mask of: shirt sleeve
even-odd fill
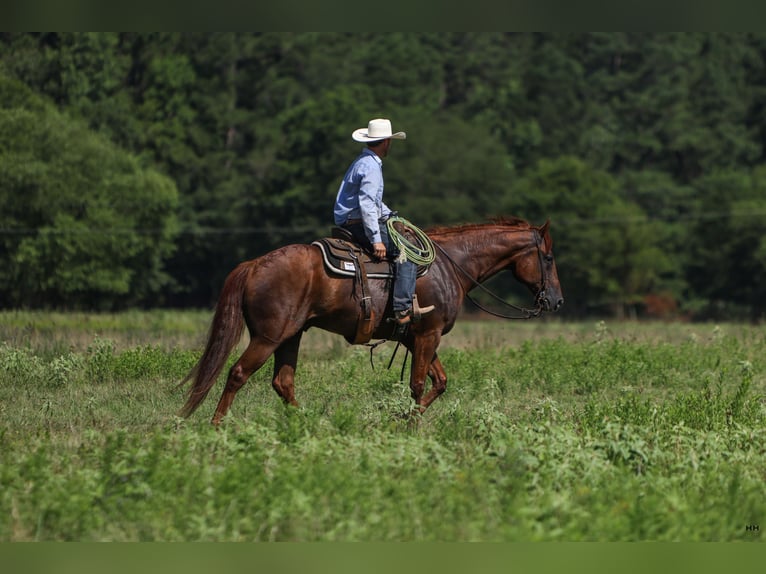
[[[378,243],[382,241],[378,221],[380,214],[378,203],[382,203],[381,199],[383,186],[382,174],[378,165],[370,165],[365,162],[360,168],[359,173],[360,177],[359,198],[359,205],[363,221],[366,234],[372,243]]]

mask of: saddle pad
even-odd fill
[[[393,277],[394,265],[388,261],[373,261],[368,254],[357,245],[342,239],[330,238],[321,238],[311,243],[320,249],[325,265],[330,271],[342,275],[355,277],[357,261],[363,264],[368,278],[383,279]],[[428,266],[418,266],[417,277],[427,274]]]

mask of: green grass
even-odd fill
[[[462,322],[444,339],[440,355],[449,377],[448,390],[421,418],[402,418],[411,405],[408,386],[399,380],[403,350],[386,371],[393,343],[377,349],[372,371],[367,350],[320,331],[307,332],[299,361],[296,391],[301,409],[284,407],[270,386],[270,364],[254,375],[239,394],[220,431],[208,425],[222,384],[189,420],[176,417],[184,395],[174,387],[198,358],[210,313],[135,312],[122,315],[77,315],[13,312],[0,314],[0,540],[315,541],[506,541],[615,540],[720,541],[759,540],[766,521],[763,481],[766,474],[765,333],[761,327],[734,325]],[[745,530],[748,524],[760,524],[759,532]]]

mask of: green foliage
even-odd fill
[[[423,117],[413,117],[407,122],[408,140],[393,144],[386,164],[386,201],[389,206],[421,227],[451,223],[477,222],[499,214],[497,207],[508,192],[508,184],[514,173],[506,155],[498,148],[497,143],[484,128],[446,114]],[[460,141],[460,145],[439,145],[450,141]]]
[[[636,303],[642,295],[662,286],[661,276],[670,266],[670,256],[662,247],[656,224],[651,224],[642,210],[634,203],[623,200],[617,192],[617,182],[606,172],[594,169],[577,158],[563,157],[556,160],[542,160],[519,180],[507,203],[509,211],[517,213],[539,224],[550,218],[553,222],[551,232],[554,237],[557,265],[568,305],[583,315],[589,307],[610,306],[621,316],[625,306]]]
[[[331,203],[343,172],[355,153],[349,133],[374,116],[391,117],[396,128],[408,131],[408,141],[396,143],[386,167],[387,196],[393,206],[421,226],[480,220],[489,215],[518,215],[553,224],[566,300],[565,315],[694,314],[705,318],[730,313],[755,319],[762,315],[762,234],[753,218],[762,211],[760,187],[766,104],[766,44],[763,33],[269,33],[4,33],[0,36],[1,168],[5,176],[0,198],[0,285],[8,285],[0,305],[112,308],[127,305],[209,306],[233,265],[287,243],[309,241],[331,226]],[[666,300],[666,309],[649,310],[651,297]],[[740,263],[725,265],[734,253],[744,253]],[[720,239],[725,248],[718,256],[711,252]],[[115,207],[118,195],[135,201]],[[172,233],[174,214],[183,233]],[[747,230],[740,241],[730,227]]]
[[[69,332],[72,348],[55,354],[36,333],[65,323],[63,317],[27,313],[0,315],[0,326],[29,325],[12,344],[0,344],[0,541],[740,541],[761,539],[744,525],[760,523],[766,509],[761,492],[764,468],[764,336],[759,328],[738,325],[548,324],[510,328],[505,324],[460,322],[446,339],[440,356],[449,377],[448,391],[421,417],[401,417],[412,407],[408,389],[393,371],[370,370],[366,349],[332,346],[308,332],[295,386],[302,408],[284,407],[270,387],[268,364],[243,388],[219,431],[206,422],[220,385],[192,419],[175,417],[183,397],[174,387],[199,356],[199,343],[189,339],[171,346],[181,326],[199,318],[155,313],[77,317]],[[114,338],[94,337],[82,348],[77,335],[108,326]]]
[[[731,310],[731,303],[745,304],[751,311],[751,317],[756,318],[760,316],[761,302],[766,295],[763,284],[766,279],[766,265],[764,235],[766,231],[763,216],[766,211],[766,170],[759,168],[749,175],[739,172],[716,172],[699,179],[695,184],[699,199],[700,210],[704,215],[694,227],[692,234],[692,258],[687,268],[690,282],[698,293],[707,297],[710,303],[709,313],[714,316],[718,313],[714,307],[724,307],[725,311],[737,313],[736,309]]]
[[[36,97],[16,82],[0,78],[4,91],[25,93],[32,103],[0,110],[0,167],[7,175],[0,187],[0,227],[3,231],[0,251],[6,260],[0,273],[4,300],[15,306],[40,305],[92,306],[94,297],[99,306],[122,306],[140,301],[158,292],[169,281],[162,268],[164,261],[173,250],[176,191],[171,181],[155,172],[142,168],[137,160],[121,151],[81,125],[40,104]]]

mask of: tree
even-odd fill
[[[273,248],[286,242],[308,241],[320,235],[326,235],[332,223],[332,205],[345,170],[362,145],[352,142],[351,133],[355,128],[366,125],[370,111],[375,109],[371,92],[365,85],[352,85],[322,92],[314,98],[283,112],[278,118],[282,136],[273,144],[273,160],[267,172],[252,192],[255,198],[251,218],[268,231]]]
[[[757,158],[759,149],[746,122],[752,93],[748,88],[748,67],[758,56],[744,35],[704,33],[619,34],[585,34],[580,44],[579,53],[589,80],[587,94],[590,102],[585,143],[597,140],[600,134],[613,149],[612,160],[608,168],[616,172],[647,169],[669,173],[679,183],[686,184],[712,168],[752,162]]]
[[[766,293],[766,169],[761,167],[751,173],[742,171],[721,171],[699,179],[694,186],[700,197],[699,209],[690,236],[690,257],[686,269],[692,297],[704,302],[702,311],[709,316],[717,318],[748,316],[753,319],[763,319]]]
[[[576,158],[563,157],[556,160],[542,160],[517,181],[509,198],[509,210],[533,222],[551,221],[551,232],[554,238],[557,264],[569,311],[582,316],[590,309],[604,308],[621,316],[639,301],[642,294],[653,288],[659,274],[669,266],[669,255],[660,249],[653,229],[642,210],[637,205],[619,199],[616,180],[603,171],[595,170]]]
[[[19,83],[0,76],[0,169],[5,174],[0,183],[0,227],[2,240],[0,274],[0,290],[4,306],[86,307],[113,308],[152,303],[169,279],[163,270],[164,261],[174,248],[177,193],[172,181],[156,172],[142,167],[139,161],[90,131],[81,123],[69,119],[42,102]]]
[[[705,285],[695,267],[698,254],[709,250],[696,223],[698,214],[717,213],[716,203],[699,207],[713,173],[739,173],[750,179],[766,153],[766,35],[757,33],[12,33],[0,33],[0,73],[19,80],[43,99],[0,103],[6,110],[54,105],[65,118],[74,119],[135,159],[140,174],[150,166],[171,179],[178,191],[179,235],[165,269],[172,279],[163,287],[164,300],[176,305],[209,305],[233,264],[288,242],[303,241],[327,230],[328,208],[342,172],[355,151],[348,132],[375,116],[389,117],[411,137],[395,147],[386,168],[387,200],[421,226],[477,219],[500,212],[545,218],[552,214],[557,247],[583,249],[593,234],[600,241],[591,247],[608,276],[582,275],[587,256],[573,262],[566,310],[630,306],[645,293],[667,293],[689,309],[730,303],[727,292],[752,302],[758,297],[729,284],[740,272],[715,279],[716,289]],[[9,175],[22,182],[55,171],[48,160],[6,157]],[[3,234],[3,245],[18,247],[23,233]],[[561,203],[536,196],[536,184]],[[574,189],[587,206],[567,202]],[[582,238],[574,231],[577,226],[589,229]],[[25,100],[28,93],[5,94]]]
[[[494,137],[480,125],[473,125],[450,114],[443,112],[427,116],[403,114],[397,124],[407,131],[407,139],[392,145],[390,160],[383,161],[386,174],[386,203],[420,227],[445,224],[481,221],[488,217],[504,215],[501,210],[503,199],[508,193],[515,173],[510,159]]]

